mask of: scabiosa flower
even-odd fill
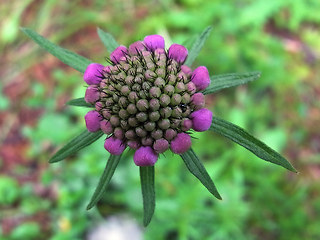
[[[95,63],[89,64],[84,75],[84,81],[89,84],[84,100],[95,105],[95,111],[91,111],[85,116],[87,128],[91,132],[101,130],[108,135],[105,144],[105,149],[112,154],[119,155],[128,146],[135,151],[134,162],[137,166],[155,165],[159,154],[170,148],[173,153],[181,154],[187,151],[191,146],[190,130],[201,131],[209,130],[212,120],[212,114],[209,110],[204,108],[204,97],[201,91],[208,87],[210,80],[208,70],[203,66],[197,68],[193,71],[187,66],[183,64],[187,58],[189,52],[184,46],[177,44],[172,44],[166,51],[164,38],[159,35],[148,35],[142,40],[129,45],[129,50],[124,46],[120,46],[113,51],[110,56],[110,66],[104,66]]]
[[[102,197],[125,149],[130,147],[134,152],[133,161],[139,167],[144,209],[144,225],[147,226],[151,220],[155,206],[154,175],[154,166],[158,159],[159,155],[168,150],[180,155],[189,171],[217,198],[222,199],[212,180],[199,159],[191,148],[191,137],[192,131],[202,132],[209,130],[221,135],[246,148],[260,158],[269,162],[277,164],[289,170],[296,172],[290,163],[278,153],[236,125],[217,117],[213,117],[212,112],[205,108],[205,100],[204,95],[216,92],[222,89],[242,84],[260,78],[260,72],[222,74],[214,77],[210,80],[208,69],[204,66],[200,66],[192,70],[190,67],[210,32],[212,27],[207,27],[193,44],[190,53],[183,45],[173,44],[166,49],[165,42],[161,35],[150,35],[145,37],[143,41],[138,41],[127,47],[117,44],[110,34],[98,30],[99,35],[103,37],[104,44],[114,49],[110,55],[107,66],[92,62],[85,58],[69,52],[55,45],[30,29],[22,28],[22,31],[40,45],[65,63],[84,74],[83,79],[88,86],[83,99],[74,99],[66,103],[70,105],[94,108],[87,113],[84,118],[87,129],[55,153],[48,162],[52,163],[60,161],[89,145],[105,134],[106,138],[104,145],[110,156],[103,174],[87,208],[92,208]]]

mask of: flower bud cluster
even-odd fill
[[[183,65],[188,55],[187,49],[183,45],[172,44],[166,52],[164,39],[158,35],[149,35],[143,41],[139,41],[132,44],[127,48],[121,45],[110,54],[110,66],[93,63],[88,66],[84,74],[84,81],[89,85],[85,94],[85,101],[95,105],[95,110],[89,111],[85,117],[86,124],[88,131],[94,132],[101,129],[108,137],[105,142],[105,149],[115,155],[121,154],[127,146],[135,150],[134,161],[136,165],[141,166],[154,165],[158,158],[158,154],[162,153],[170,148],[173,153],[182,154],[191,147],[190,129],[197,131],[205,131],[210,127],[212,119],[212,112],[204,108],[205,101],[202,92],[210,83],[208,70],[203,65],[192,71],[188,66]]]

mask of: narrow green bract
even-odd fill
[[[211,32],[212,28],[210,25],[209,27],[207,27],[195,41],[192,46],[190,50],[189,49],[188,57],[184,65],[186,65],[190,67],[196,58],[199,54],[205,42],[209,36]]]
[[[259,140],[254,137],[238,126],[222,119],[214,116],[210,130],[211,130],[223,136],[228,138],[238,144],[244,147],[253,153],[257,156],[262,159],[281,166],[293,172],[297,172],[289,162],[283,157],[278,153]]]
[[[199,159],[192,149],[189,149],[188,151],[182,154],[181,155],[182,158],[190,172],[196,177],[200,180],[200,181],[209,191],[211,193],[217,198],[221,200],[222,199],[215,186],[213,182],[202,163],[201,163]]]
[[[140,167],[140,177],[142,194],[143,198],[144,216],[144,220],[143,222],[145,227],[149,224],[151,220],[154,213],[155,205],[155,200],[154,179],[154,166],[142,166],[144,167]]]
[[[54,163],[60,161],[73,154],[88,146],[97,140],[103,135],[102,131],[93,132],[89,132],[86,130],[81,133],[81,134],[74,138],[57,152],[49,161],[49,163]]]
[[[110,155],[104,171],[101,177],[93,195],[87,207],[87,210],[91,209],[91,208],[97,204],[97,203],[102,197],[105,192],[110,181],[121,158],[121,155]]]
[[[88,65],[93,62],[88,59],[70,51],[60,47],[56,45],[32,30],[27,28],[21,28],[22,31],[29,37],[47,51],[59,59],[64,63],[68,65],[78,71],[82,73],[84,73]]]
[[[243,84],[245,84],[249,82],[257,79],[260,78],[261,74],[258,70],[253,72],[241,73],[232,73],[216,75],[212,77],[211,78],[211,82],[210,84],[203,92],[204,95],[213,93],[222,90],[222,89],[237,86]]]
[[[76,98],[78,99],[73,99],[67,102],[66,105],[74,106],[83,107],[94,108],[94,105],[91,104],[86,102],[84,98]]]
[[[98,28],[97,27],[97,32],[101,40],[107,49],[110,53],[114,51],[119,45],[119,44],[110,33],[104,32],[102,29]]]

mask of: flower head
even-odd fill
[[[191,145],[190,130],[203,131],[209,128],[212,118],[212,114],[208,109],[204,109],[204,96],[200,91],[206,88],[210,80],[206,67],[199,67],[194,70],[183,64],[187,58],[189,52],[184,46],[177,44],[172,45],[165,51],[165,40],[159,35],[150,35],[145,37],[143,41],[138,41],[130,45],[128,49],[124,46],[120,46],[113,51],[110,56],[111,66],[103,66],[99,64],[89,64],[83,79],[90,85],[86,91],[85,101],[95,105],[95,110],[89,112],[85,117],[88,130],[93,131],[102,130],[107,136],[105,143],[105,149],[114,155],[119,155],[128,147],[135,150],[134,161],[137,166],[149,166],[155,164],[159,154],[170,148],[173,153],[181,154],[187,151]]]

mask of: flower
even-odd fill
[[[85,96],[86,102],[94,104],[95,110],[89,111],[85,117],[87,129],[91,132],[102,130],[107,136],[104,146],[107,151],[114,155],[120,155],[127,146],[135,151],[134,162],[137,166],[151,166],[155,164],[159,154],[169,149],[176,154],[182,154],[191,148],[191,129],[201,132],[209,129],[212,119],[212,114],[209,110],[204,108],[205,102],[204,95],[200,92],[209,86],[210,80],[207,68],[200,66],[193,71],[190,67],[183,65],[188,56],[188,51],[184,46],[177,44],[172,44],[166,51],[164,38],[159,35],[148,35],[143,40],[132,43],[127,49],[124,45],[117,47],[110,55],[110,67],[95,63],[89,64],[84,75],[84,80],[88,85]]]

